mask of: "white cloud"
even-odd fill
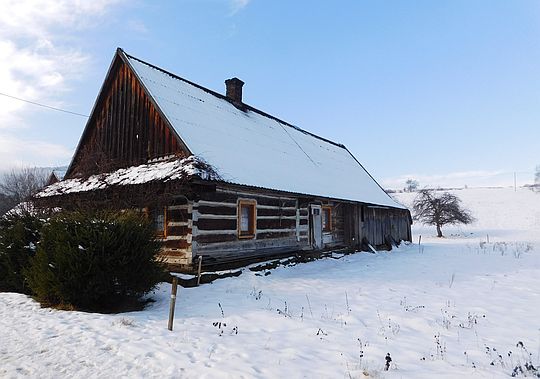
[[[82,68],[87,58],[81,53],[62,49],[57,49],[49,43],[45,44],[40,40],[33,46],[19,46],[14,41],[0,41],[0,92],[33,101],[47,102],[58,105],[58,101],[53,94],[58,95],[67,89],[66,80],[80,72],[77,67]],[[0,128],[18,128],[24,125],[21,118],[21,112],[28,109],[28,104],[5,97],[0,97]]]
[[[129,30],[142,35],[150,33],[148,28],[144,22],[138,19],[132,19],[128,21],[126,25],[128,29]]]
[[[68,162],[72,155],[72,151],[64,146],[52,143],[36,140],[25,140],[6,133],[0,133],[0,171],[15,166],[28,166],[30,162],[39,162],[39,166],[43,167],[56,165],[62,163]]]
[[[243,9],[249,4],[251,0],[230,0],[230,3],[231,11],[230,15],[233,15],[237,13]]]
[[[76,32],[95,25],[109,8],[124,0],[3,0],[0,15],[0,92],[32,101],[42,102],[55,106],[62,106],[61,97],[69,88],[69,83],[84,72],[89,57],[77,47]],[[0,139],[0,160],[27,143],[18,137],[17,130],[29,126],[25,124],[25,116],[34,111],[32,106],[4,96],[0,96]],[[31,145],[59,151],[59,158],[65,159],[65,151],[57,146],[34,140]],[[32,154],[39,157],[39,151],[32,147]],[[43,151],[44,157],[51,157],[50,153]]]
[[[57,31],[69,28],[75,28],[80,29],[85,28],[91,25],[95,22],[96,16],[101,16],[113,5],[122,2],[121,0],[8,0],[3,0],[2,4],[3,12],[0,13],[0,34],[11,38],[32,37],[37,37],[47,39],[51,39]]]

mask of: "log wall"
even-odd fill
[[[332,226],[330,231],[323,232],[323,248],[328,249],[344,247],[361,249],[362,241],[366,240],[375,247],[382,247],[404,240],[411,240],[409,212],[405,210],[369,206],[357,203],[350,203],[317,198],[296,197],[269,193],[262,190],[242,190],[236,186],[218,185],[214,191],[202,191],[197,193],[194,199],[179,198],[167,207],[167,232],[163,239],[162,254],[168,264],[175,265],[191,265],[196,256],[203,256],[203,266],[225,265],[231,263],[240,263],[296,252],[313,250],[310,232],[310,222],[309,205],[314,204],[332,207]],[[238,205],[240,200],[256,200],[256,230],[253,238],[238,238]]]
[[[166,263],[173,266],[178,265],[191,265],[193,256],[192,251],[192,232],[193,224],[192,220],[193,206],[193,202],[184,197],[180,197],[173,200],[165,209],[165,232],[161,241],[162,245],[161,252],[162,257]]]
[[[224,263],[270,256],[309,248],[308,225],[308,211],[307,206],[301,206],[296,198],[269,194],[256,191],[252,192],[233,190],[229,188],[218,187],[215,192],[208,192],[199,194],[199,199],[193,203],[193,233],[192,244],[193,254],[203,256],[203,263],[212,264],[217,262]],[[254,238],[244,239],[238,239],[238,216],[237,212],[239,200],[256,200],[256,228]]]

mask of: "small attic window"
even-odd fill
[[[239,200],[238,205],[238,238],[255,238],[256,222],[256,200]]]

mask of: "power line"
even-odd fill
[[[62,109],[43,104],[20,98],[0,92],[0,95],[14,99],[24,102],[39,106],[53,110],[54,110],[66,113],[83,117],[87,118],[90,116],[82,114]]]

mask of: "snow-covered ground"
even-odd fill
[[[239,278],[229,278],[196,288],[180,289],[173,332],[167,330],[170,285],[162,284],[153,296],[157,300],[144,311],[112,315],[105,315],[44,309],[24,295],[0,293],[0,377],[123,377],[250,378],[254,377],[291,378],[508,378],[515,367],[531,358],[535,366],[540,363],[540,196],[523,189],[469,189],[456,192],[478,220],[475,224],[467,227],[442,228],[449,238],[434,239],[434,229],[414,225],[415,243],[422,234],[422,247],[415,244],[376,254],[362,253],[272,270],[268,276],[246,270]],[[412,200],[412,194],[398,194],[399,200],[407,204]],[[392,358],[390,371],[383,371],[387,352]]]

